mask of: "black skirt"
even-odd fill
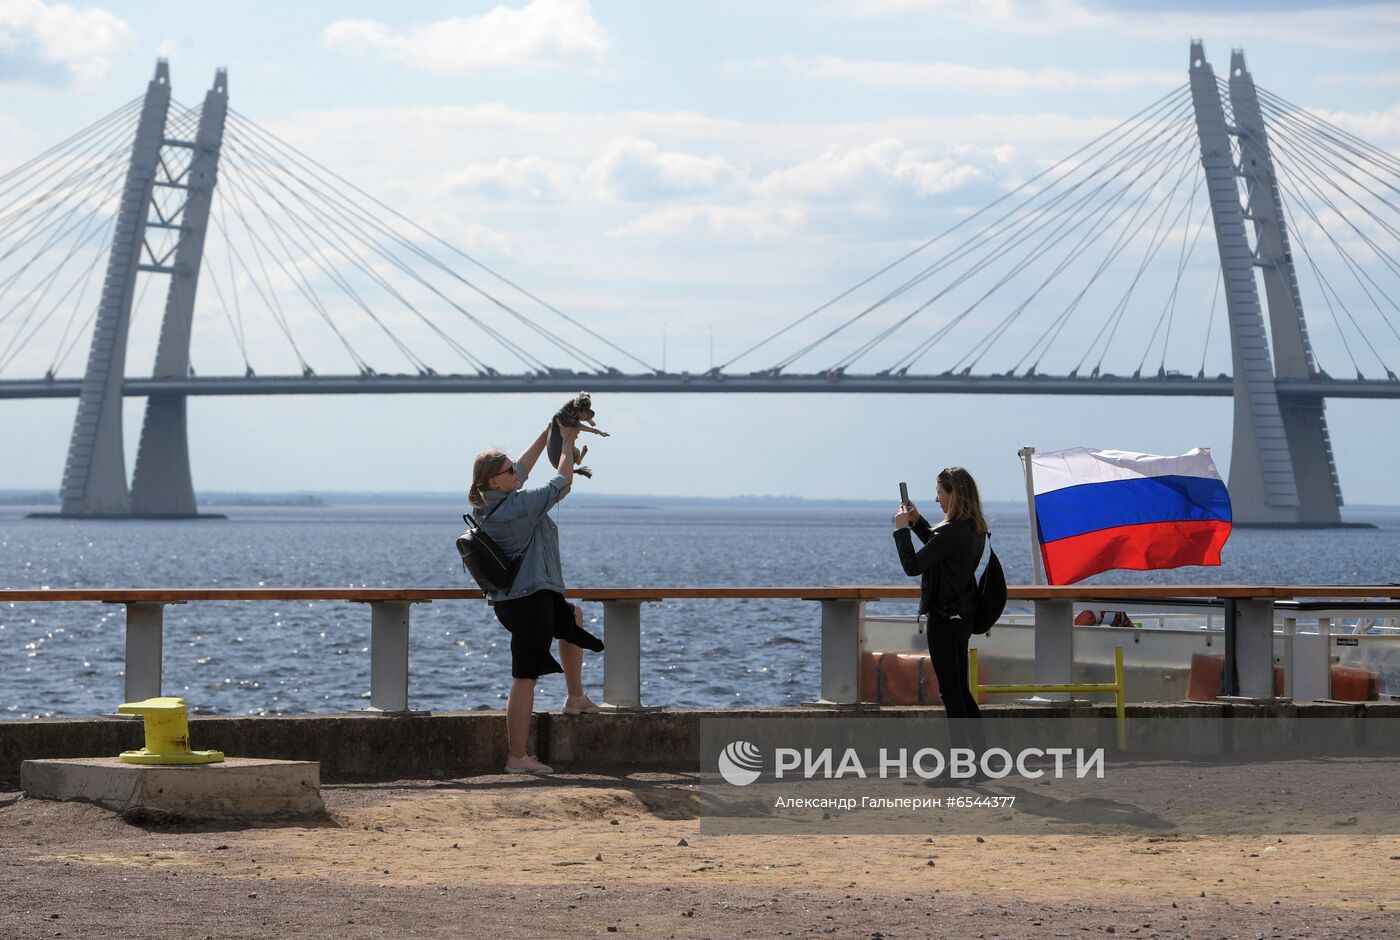
[[[573,608],[559,592],[545,589],[514,599],[495,603],[494,608],[498,621],[511,633],[512,677],[535,679],[545,675],[563,672],[562,667],[551,651],[552,641],[557,638],[597,653],[605,648],[601,640],[575,623]]]

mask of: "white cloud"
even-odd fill
[[[1169,3],[1116,6],[1109,0],[994,0],[847,0],[843,8],[858,16],[887,17],[935,14],[976,26],[1032,36],[1049,36],[1078,31],[1100,31],[1122,37],[1147,40],[1204,35],[1245,36],[1311,45],[1389,51],[1400,45],[1400,8],[1393,4],[1355,3],[1319,3],[1312,9],[1289,9],[1274,16],[1222,3],[1213,10],[1193,4],[1174,10]]]
[[[378,55],[416,70],[438,73],[459,73],[492,68],[524,68],[570,64],[600,64],[607,56],[609,45],[607,34],[594,18],[588,0],[531,0],[524,8],[497,7],[478,17],[448,19],[411,27],[405,32],[398,32],[383,23],[371,20],[340,20],[325,27],[322,39],[326,47],[353,53]]]
[[[804,222],[802,209],[795,205],[776,207],[704,204],[692,206],[671,206],[648,213],[608,232],[610,237],[697,234],[709,236],[743,235],[753,240],[791,235]]]
[[[22,80],[59,85],[74,83],[89,86],[103,79],[108,71],[108,56],[122,44],[128,33],[127,23],[105,10],[95,7],[80,9],[64,4],[46,4],[39,0],[0,0],[0,80]]]
[[[587,174],[600,196],[637,201],[671,197],[691,192],[708,192],[730,186],[741,178],[741,171],[723,158],[663,150],[650,140],[627,137],[615,140],[592,162]]]
[[[1183,83],[1183,75],[1180,71],[1123,69],[1091,71],[1052,69],[991,68],[943,62],[893,62],[848,59],[832,56],[812,58],[782,56],[748,63],[747,68],[760,71],[779,70],[808,79],[842,80],[882,88],[953,89],[1012,91],[1048,91],[1113,90],[1137,87],[1172,88]],[[731,66],[731,69],[742,69],[746,66]]]
[[[538,201],[556,201],[562,199],[576,184],[578,175],[575,169],[563,163],[538,156],[532,155],[518,158],[505,158],[493,162],[472,164],[450,175],[446,182],[449,189],[455,191],[471,191],[504,198],[522,198]]]
[[[974,180],[985,177],[984,171],[970,163],[954,159],[930,159],[896,139],[887,138],[857,147],[833,147],[814,158],[774,172],[763,181],[762,186],[767,193],[792,197],[813,197],[821,199],[868,199],[882,191],[897,190],[905,197],[923,198],[947,192]]]

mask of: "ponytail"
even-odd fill
[[[468,492],[468,502],[472,507],[481,508],[485,503],[484,493],[488,490],[490,479],[504,469],[503,463],[508,463],[510,458],[503,451],[493,448],[480,453],[474,461],[472,479]]]

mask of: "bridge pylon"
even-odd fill
[[[135,136],[121,200],[64,475],[62,490],[62,514],[124,516],[130,513],[122,429],[122,409],[126,351],[135,284],[145,246],[146,223],[162,147],[170,98],[169,70],[166,60],[160,60],[147,90]]]
[[[143,516],[184,517],[196,515],[188,452],[185,395],[168,393],[152,394],[148,400],[131,490],[126,483],[122,405],[128,336],[136,281],[140,274],[170,276],[153,378],[186,378],[189,374],[190,329],[227,108],[226,70],[219,70],[204,103],[194,142],[166,138],[170,95],[169,67],[162,59],[148,87],[134,141],[64,475],[62,516]],[[175,247],[160,258],[151,251],[148,229],[177,231]],[[189,148],[193,154],[184,172],[175,177],[161,152],[166,148]],[[183,191],[182,208],[166,215],[154,197],[158,188]]]
[[[1276,378],[1309,380],[1321,377],[1311,348],[1275,170],[1252,76],[1246,67],[1243,50],[1233,50],[1228,83],[1240,153],[1240,172],[1245,182],[1247,194],[1246,212],[1255,227],[1256,265],[1263,276]],[[1342,495],[1326,421],[1324,399],[1318,398],[1305,401],[1279,401],[1299,498],[1296,523],[1325,525],[1339,523]]]
[[[1339,525],[1341,495],[1321,401],[1281,403],[1275,379],[1309,379],[1316,375],[1275,176],[1253,83],[1239,51],[1233,55],[1229,82],[1235,125],[1227,124],[1216,78],[1200,41],[1192,41],[1189,75],[1202,161],[1219,252],[1232,347],[1235,414],[1229,485],[1235,522],[1248,525]],[[1263,269],[1272,340],[1266,332],[1255,267]],[[1245,227],[1246,217],[1253,222],[1257,247],[1251,249]],[[1237,165],[1229,140],[1237,136],[1242,157]],[[1248,210],[1241,203],[1240,178],[1244,179]]]
[[[212,204],[227,109],[227,70],[220,69],[204,100],[195,140],[191,143],[166,141],[168,145],[192,147],[193,155],[183,181],[157,181],[156,186],[182,187],[189,193],[178,222],[179,237],[176,247],[152,378],[184,378],[190,374],[191,323],[208,222]],[[189,458],[186,395],[165,393],[148,396],[131,487],[131,512],[144,516],[188,517],[197,515]]]

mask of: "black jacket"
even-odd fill
[[[921,597],[919,613],[947,617],[957,614],[970,623],[974,613],[976,594],[976,571],[985,547],[986,536],[975,532],[971,525],[963,520],[947,522],[933,528],[922,516],[912,527],[912,531],[919,536],[924,545],[916,552],[913,546],[909,528],[895,529],[894,538],[904,572],[910,576],[921,575]]]

